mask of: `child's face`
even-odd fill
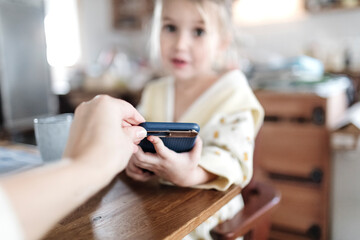
[[[160,38],[162,60],[165,67],[178,80],[189,80],[214,73],[212,66],[218,52],[221,48],[218,25],[215,15],[208,14],[208,21],[205,23],[203,18],[199,11],[198,6],[189,0],[164,0],[161,31]],[[206,6],[206,2],[203,9],[207,10]]]

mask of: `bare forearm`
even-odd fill
[[[6,179],[1,184],[9,196],[24,232],[27,239],[38,239],[46,233],[52,226],[85,201],[108,183],[112,179],[103,177],[97,174],[89,167],[68,160],[64,160],[44,168],[33,170],[23,174]]]

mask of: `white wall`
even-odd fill
[[[142,57],[145,52],[146,47],[145,34],[140,32],[122,31],[117,30],[112,27],[112,0],[78,0],[79,6],[79,14],[80,30],[82,49],[82,62],[84,65],[88,65],[94,62],[102,50],[111,48],[111,47],[115,46],[126,49],[131,54]]]
[[[360,38],[360,8],[356,9],[348,10],[337,10],[318,13],[306,16],[300,20],[292,22],[268,25],[247,27],[240,27],[245,34],[251,36],[252,41],[251,46],[248,47],[249,52],[268,51],[277,52],[285,56],[292,56],[303,53],[305,45],[316,39],[321,40],[325,39],[339,41],[347,40],[349,38]]]
[[[304,17],[303,19],[291,22],[259,26],[247,27],[240,27],[243,33],[251,39],[250,44],[246,49],[250,54],[266,56],[265,52],[275,52],[285,56],[292,56],[302,54],[305,46],[309,42],[315,39],[330,39],[338,41],[342,41],[351,38],[360,37],[360,8],[350,10],[342,10],[317,13]],[[139,56],[143,56],[146,51],[146,35],[140,32],[123,32],[116,30],[112,27],[112,19],[111,0],[78,0],[79,4],[82,50],[82,62],[87,65],[95,61],[101,50],[115,45],[128,49],[130,53]]]

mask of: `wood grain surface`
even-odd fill
[[[45,239],[120,239],[124,240],[129,239],[133,240],[150,239],[181,239],[218,210],[241,191],[240,186],[232,186],[228,191],[222,192],[214,190],[205,190],[163,185],[155,181],[145,183],[137,182],[132,180],[122,173],[108,186],[64,219],[49,232]]]

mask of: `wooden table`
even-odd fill
[[[181,239],[218,210],[241,191],[240,186],[232,186],[228,191],[224,192],[212,190],[204,190],[188,188],[182,188],[174,186],[161,185],[155,181],[145,183],[137,182],[132,180],[122,173],[108,186],[68,216],[51,230],[51,232],[44,239],[119,239],[124,240],[129,239],[133,240],[150,239]]]

